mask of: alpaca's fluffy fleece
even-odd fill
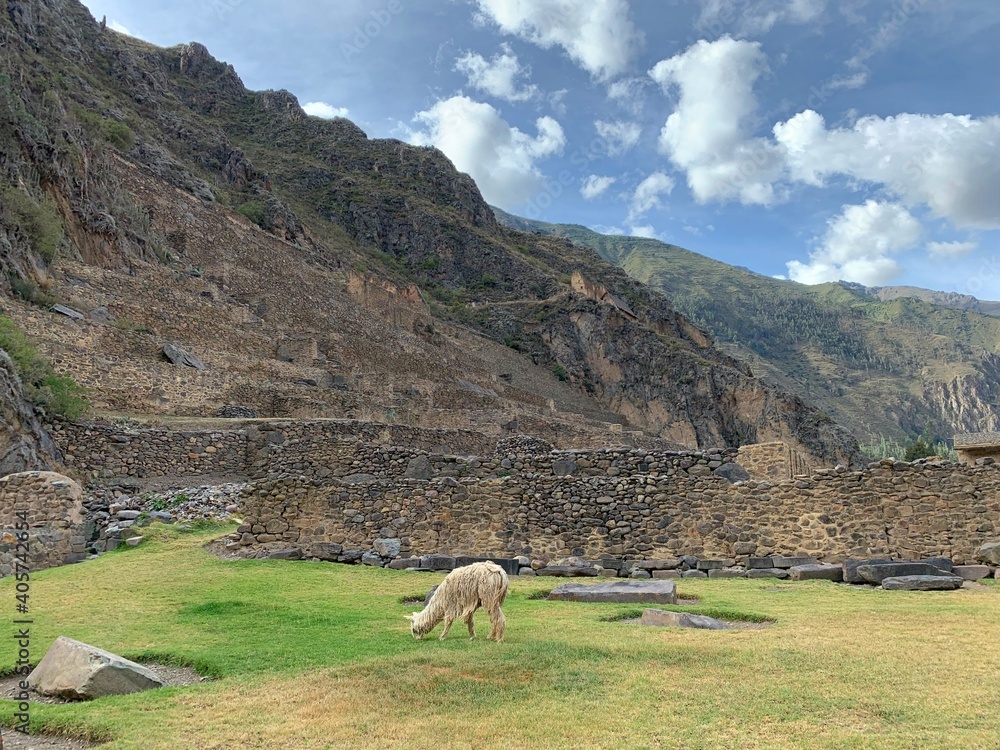
[[[411,622],[411,632],[415,638],[422,638],[444,620],[445,626],[440,638],[445,639],[453,622],[460,619],[466,621],[471,639],[475,637],[473,614],[480,606],[487,610],[492,626],[489,638],[502,642],[505,628],[505,618],[501,608],[507,594],[509,582],[507,575],[499,565],[491,562],[479,562],[453,570],[439,586],[424,610],[406,616]]]

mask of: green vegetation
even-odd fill
[[[43,406],[49,413],[71,420],[79,418],[89,407],[86,397],[86,391],[69,376],[57,374],[50,363],[32,347],[25,336],[10,319],[0,316],[0,347],[9,355],[22,382],[25,397],[30,401]]]
[[[259,201],[252,200],[243,203],[236,208],[236,211],[261,228],[270,229],[270,215],[265,205]]]
[[[56,259],[64,234],[62,219],[55,201],[47,194],[40,200],[36,200],[24,191],[12,186],[8,186],[0,190],[0,223],[16,227],[25,235],[35,253],[47,264],[51,265]]]
[[[568,374],[563,365],[557,363],[552,367],[552,371],[555,376],[561,381],[567,381],[569,378]]]
[[[92,136],[100,138],[109,143],[116,148],[125,152],[129,151],[135,143],[135,134],[128,124],[116,120],[105,118],[96,112],[80,105],[74,105],[72,109],[75,117],[84,129]]]
[[[157,524],[145,530],[143,543],[77,566],[57,568],[32,575],[32,657],[36,662],[55,638],[62,634],[136,659],[192,665],[211,681],[77,704],[32,704],[31,728],[109,741],[108,749],[286,747],[307,750],[338,747],[451,748],[649,748],[855,750],[992,747],[1000,731],[1000,714],[994,676],[1000,671],[1000,653],[982,645],[1000,617],[1000,587],[991,581],[985,590],[932,593],[862,590],[819,581],[786,584],[749,580],[683,580],[682,593],[698,597],[699,604],[671,609],[770,620],[766,627],[718,631],[648,628],[619,620],[638,614],[638,606],[540,601],[535,594],[551,587],[551,581],[513,577],[506,605],[507,643],[486,642],[487,617],[477,612],[478,641],[469,641],[459,623],[446,641],[412,639],[402,615],[420,607],[417,599],[443,576],[322,563],[256,560],[224,562],[203,551],[202,544],[234,526],[187,532]],[[0,664],[15,664],[17,642],[8,638],[0,643]],[[11,726],[17,703],[0,701],[0,723]],[[0,596],[13,597],[15,580],[0,580]]]

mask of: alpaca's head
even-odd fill
[[[422,624],[418,615],[421,613],[415,612],[410,615],[404,615],[404,618],[410,621],[412,636],[416,639],[421,639],[428,631]]]

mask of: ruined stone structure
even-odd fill
[[[27,570],[29,574],[51,567],[82,561],[84,557],[85,541],[82,489],[78,483],[62,475],[50,472],[25,472],[0,477],[0,576],[6,576]],[[27,524],[27,539],[19,538]]]
[[[954,447],[958,455],[959,460],[970,465],[975,465],[978,459],[991,458],[995,460],[1000,460],[1000,432],[982,432],[980,433],[963,433],[954,435]]]
[[[477,480],[449,477],[434,479],[320,481],[290,476],[269,478],[250,484],[242,501],[246,518],[242,544],[302,548],[307,555],[314,544],[333,544],[369,550],[377,538],[399,538],[402,556],[436,552],[488,556],[529,555],[654,558],[688,555],[745,560],[748,555],[810,555],[831,563],[850,557],[889,557],[908,559],[946,555],[957,563],[974,562],[976,550],[1000,530],[1000,467],[964,467],[951,464],[911,464],[886,460],[865,470],[823,469],[809,476],[775,482],[752,480],[734,485],[709,470],[652,470],[625,475],[567,476],[531,471]]]

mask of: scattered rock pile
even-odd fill
[[[121,483],[113,486],[98,485],[88,488],[88,496],[84,503],[87,511],[86,532],[88,549],[95,553],[110,551],[123,544],[138,545],[142,536],[140,529],[155,522],[188,524],[200,521],[224,522],[239,512],[238,498],[245,485],[238,483],[167,490],[139,495],[138,484]]]

